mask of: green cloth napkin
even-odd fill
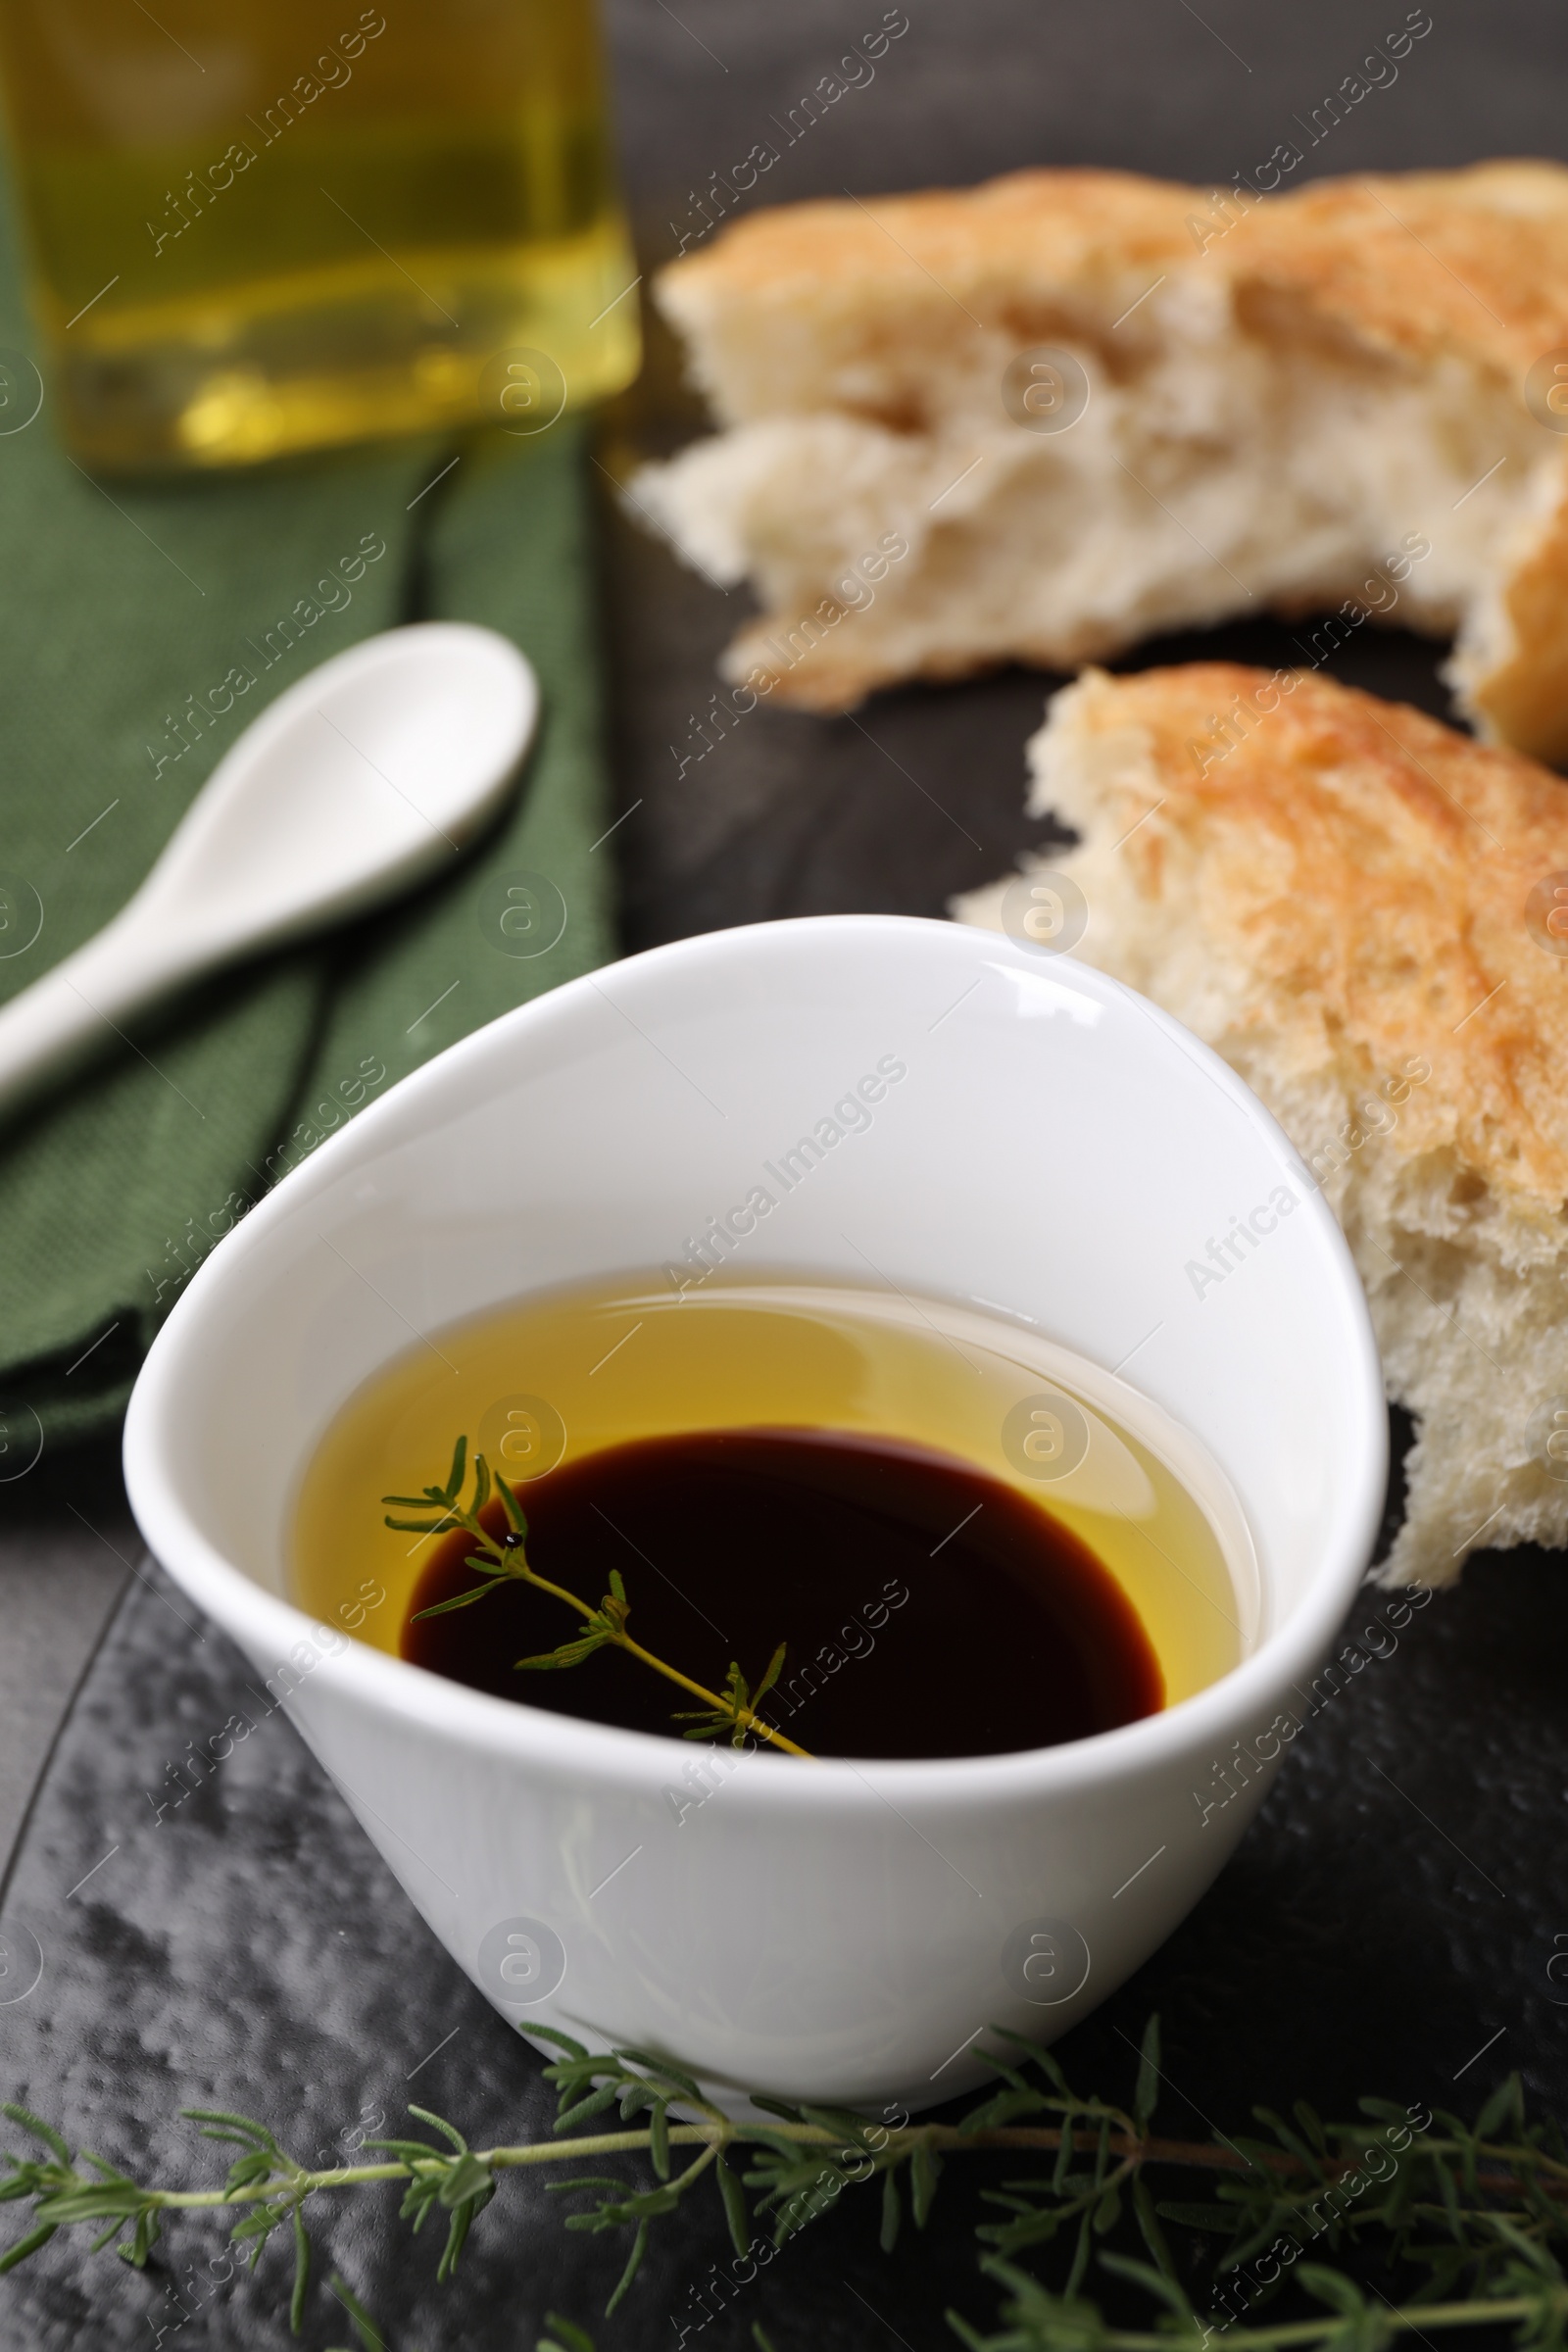
[[[65,1092],[0,1137],[0,1477],[16,1474],[35,1448],[103,1429],[122,1408],[144,1349],[199,1262],[262,1193],[353,1112],[464,1033],[612,955],[609,856],[592,854],[609,821],[584,427],[568,419],[534,440],[482,434],[454,445],[426,441],[277,470],[144,486],[89,479],[59,448],[48,415],[6,434],[7,419],[26,415],[30,333],[10,264],[0,255],[0,346],[11,346],[11,401],[0,416],[0,999],[25,986],[108,920],[138,884],[218,759],[271,695],[362,637],[412,618],[459,618],[497,627],[527,652],[543,689],[542,726],[519,792],[496,829],[451,875],[325,941],[202,982],[167,1011],[141,1019]],[[519,957],[496,917],[518,871],[545,878],[537,905],[564,929],[546,953]]]

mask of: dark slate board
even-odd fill
[[[484,2140],[539,2133],[551,2113],[535,2056],[504,2027],[431,1939],[283,1720],[274,1715],[201,1794],[155,1822],[168,1763],[246,1702],[241,1662],[182,1600],[133,1582],[59,1739],[0,1906],[0,2093],[23,2097],[108,2156],[162,2179],[215,2177],[221,2158],[174,2119],[180,2105],[216,2103],[258,2113],[306,2157],[416,2096]],[[1170,2130],[1240,2129],[1254,2099],[1348,2113],[1361,2091],[1464,2106],[1513,2064],[1538,2097],[1568,2117],[1568,1894],[1563,1833],[1568,1788],[1568,1612],[1561,1556],[1482,1557],[1349,1684],[1291,1750],[1266,1810],[1204,1903],[1145,1970],[1062,2047],[1082,2084],[1125,2086],[1146,2012],[1165,2019]],[[744,599],[720,597],[631,527],[606,498],[607,585],[622,824],[606,850],[621,864],[627,947],[786,913],[886,909],[930,915],[1051,831],[1021,817],[1022,749],[1053,680],[1023,673],[878,697],[854,724],[762,710],[682,779],[674,756]],[[908,1],[910,29],[862,90],[789,150],[760,191],[770,199],[963,179],[1039,161],[1109,164],[1222,182],[1260,160],[1405,10],[1335,0],[1289,12],[1265,0],[1205,0],[1201,10],[1112,0],[1081,12],[1022,0]],[[847,0],[796,0],[787,12],[700,0],[608,0],[627,170],[647,268],[668,259],[692,190],[737,158],[883,11]],[[391,2191],[346,2201],[321,2245],[388,2327],[394,2352],[529,2352],[547,2308],[594,2325],[619,2259],[605,2243],[565,2234],[539,2182],[514,2177],[479,2225],[456,2284],[434,2288],[435,2244],[400,2232]],[[1551,0],[1433,0],[1434,28],[1388,89],[1341,124],[1309,169],[1439,166],[1497,153],[1565,154],[1568,24]],[[760,2317],[781,2352],[938,2352],[949,2303],[988,2321],[993,2305],[973,2272],[976,2170],[950,2169],[930,2233],[883,2261],[872,2212],[848,2198],[689,2345],[742,2352]],[[272,2250],[256,2278],[220,2283],[221,2225],[185,2224],[146,2279],[63,2238],[0,2286],[3,2352],[195,2343],[221,2352],[285,2343],[286,2257]],[[726,2252],[715,2212],[672,2229],[601,2348],[675,2346],[698,2285]],[[656,335],[646,379],[607,421],[606,464],[678,443],[698,421],[667,346]],[[1338,675],[1447,715],[1434,647],[1365,629],[1334,658]],[[1288,632],[1265,623],[1139,651],[1136,663],[1215,655],[1274,664],[1297,658]],[[350,2339],[324,2286],[313,2298],[303,2341],[316,2352]],[[19,1999],[29,1939],[43,1950],[41,1981]],[[71,1531],[65,1488],[43,1517]],[[1375,1596],[1350,1617],[1348,1634],[1375,1623]]]

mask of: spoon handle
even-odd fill
[[[0,1009],[0,1117],[9,1113],[48,1082],[68,1073],[106,1042],[109,1033],[121,1034],[119,1023],[168,985],[178,972],[140,925],[129,922],[130,907],[118,918]]]

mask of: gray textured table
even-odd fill
[[[228,1713],[240,1665],[147,1567],[106,1448],[0,1488],[0,1850],[17,1843],[0,1909],[0,2082],[127,2163],[184,2164],[190,2142],[173,2110],[211,2099],[268,2113],[309,2154],[420,2095],[483,2134],[536,2130],[545,2112],[536,2068],[432,1942],[280,1719],[201,1795],[158,1826],[149,1797],[188,1737]],[[1239,2126],[1255,2097],[1348,2109],[1360,2091],[1457,2103],[1506,2062],[1568,2114],[1568,2011],[1546,1966],[1568,1943],[1568,1887],[1560,1862],[1568,1761],[1568,1615],[1560,1556],[1484,1557],[1348,1688],[1293,1751],[1264,1816],[1189,1925],[1071,2043],[1074,2073],[1113,2086],[1150,2005],[1166,2016],[1172,2127]],[[1021,818],[1022,746],[1051,681],[1017,672],[955,689],[884,695],[854,725],[764,710],[682,778],[668,748],[706,698],[733,607],[606,508],[607,606],[614,656],[626,946],[780,914],[874,908],[931,914],[1043,834]],[[1405,12],[1335,1],[1293,13],[1269,0],[1113,0],[1087,11],[975,0],[960,11],[908,0],[909,28],[876,74],[787,152],[764,185],[768,198],[964,179],[1037,161],[1114,164],[1221,183],[1263,157]],[[820,0],[776,13],[702,0],[615,0],[610,11],[627,172],[647,267],[668,258],[695,189],[748,149],[882,12]],[[1546,0],[1433,4],[1434,27],[1400,72],[1311,154],[1313,170],[1447,165],[1494,153],[1568,154],[1568,26]],[[538,2188],[510,2183],[455,2288],[433,2289],[433,2253],[395,2239],[384,2204],[344,2213],[330,2251],[408,2346],[528,2347],[546,2307],[594,2317],[613,2257],[551,2225]],[[949,2344],[944,2304],[990,2316],[972,2268],[973,2192],[952,2179],[930,2234],[890,2269],[853,2201],[791,2250],[703,2344],[736,2352],[760,2317],[780,2349]],[[160,2327],[220,2351],[283,2342],[276,2278],[214,2284],[212,2230],[145,2280],[67,2240],[0,2286],[0,2342],[8,2352],[152,2344]],[[663,2248],[603,2346],[672,2343],[692,2288],[722,2248],[706,2221]],[[695,421],[668,348],[656,334],[647,377],[605,423],[613,442],[665,448]],[[1365,632],[1336,662],[1342,675],[1445,713],[1434,648]],[[1203,639],[1200,651],[1270,663],[1290,658],[1283,635],[1263,625]],[[340,2343],[346,2324],[314,2306],[306,2342]],[[1199,652],[1192,642],[1144,649],[1148,662]],[[44,1975],[22,1995],[36,1944]]]

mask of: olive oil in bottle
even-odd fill
[[[161,0],[156,13],[115,0],[0,0],[0,82],[58,412],[69,443],[86,463],[112,469],[211,466],[485,418],[525,433],[630,381],[639,359],[635,270],[614,188],[592,0],[414,0],[365,7],[356,0]]]

